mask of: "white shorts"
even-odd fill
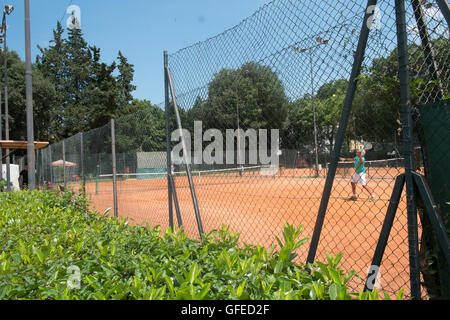
[[[352,180],[351,181],[356,184],[363,185],[361,186],[365,186],[367,185],[366,180],[366,174],[364,173],[356,173],[352,176]]]

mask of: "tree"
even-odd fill
[[[317,111],[319,137],[321,137],[319,146],[325,147],[325,142],[328,142],[328,148],[330,155],[334,146],[334,142],[337,131],[339,121],[343,106],[348,85],[348,81],[343,79],[337,79],[339,80],[332,81],[325,84],[317,91]]]
[[[353,113],[358,124],[357,134],[365,139],[385,144],[392,143],[401,130],[400,87],[400,82],[398,76],[398,52],[395,48],[388,56],[375,58],[369,67],[364,70],[360,76],[353,109]],[[436,97],[435,93],[439,88],[439,82],[433,81],[430,76],[422,47],[416,44],[409,44],[408,49],[410,60],[409,69],[411,81],[411,97],[413,106],[419,105],[421,96],[428,96]],[[450,59],[448,55],[448,39],[438,38],[431,41],[431,45],[434,49],[439,70],[447,70],[450,63]],[[442,72],[440,82],[445,86],[450,81],[448,72]],[[448,94],[448,88],[443,92]]]
[[[138,112],[122,117],[116,120],[116,148],[118,153],[131,152],[139,152],[162,151],[166,151],[165,117],[164,111],[157,106],[146,100],[139,100],[135,99],[132,103],[135,108],[139,110]]]
[[[208,97],[205,104],[208,125],[221,130],[233,128],[237,128],[237,117],[239,112],[239,126],[244,130],[251,128],[256,130],[261,129],[283,129],[286,121],[288,100],[285,94],[283,85],[274,72],[268,67],[262,66],[254,62],[250,62],[243,65],[238,70],[222,69],[213,79],[208,86]]]
[[[283,148],[288,149],[302,149],[302,146],[311,145],[313,142],[313,136],[314,132],[313,127],[313,117],[311,99],[309,95],[308,95],[295,101],[289,104],[288,113],[287,117],[288,121],[286,128],[282,133],[281,137]]]
[[[66,138],[77,133],[105,125],[112,117],[116,118],[136,111],[132,102],[132,92],[136,89],[132,84],[134,69],[120,51],[118,57],[119,63],[114,62],[109,65],[101,61],[101,50],[95,46],[89,46],[85,40],[80,29],[70,29],[67,33],[67,38],[64,38],[64,30],[59,22],[53,33],[53,38],[49,47],[44,49],[39,46],[40,54],[36,60],[37,67],[53,84],[57,90],[57,101],[52,112],[52,119],[50,126],[57,140]],[[119,75],[115,76],[116,67]]]
[[[25,106],[25,62],[21,60],[16,51],[8,51],[7,56],[8,90],[9,119],[10,127],[10,138],[14,140],[26,141],[27,137],[26,117]],[[50,124],[52,120],[52,114],[54,106],[58,99],[57,91],[52,83],[37,69],[33,68],[33,80],[32,84],[33,90],[34,135],[36,140],[55,142],[55,139]],[[3,58],[0,64],[3,71]],[[1,86],[3,91],[3,82]]]
[[[56,89],[56,100],[51,112],[51,120],[48,124],[49,129],[51,130],[54,137],[59,141],[59,137],[63,135],[64,119],[64,108],[63,104],[64,98],[64,94],[66,87],[66,79],[67,69],[65,61],[66,44],[63,38],[64,28],[63,30],[62,26],[58,21],[56,30],[53,30],[53,39],[49,42],[53,44],[48,48],[42,48],[38,46],[41,56],[36,56],[36,65],[38,70],[42,73],[45,78],[49,79]]]
[[[117,82],[119,102],[119,114],[128,114],[135,111],[134,109],[130,108],[134,105],[130,103],[134,100],[133,99],[132,92],[137,88],[132,83],[134,76],[134,72],[133,65],[128,62],[127,58],[119,51],[117,60],[118,59],[119,63],[117,67],[120,74],[117,77]]]
[[[113,73],[116,68],[115,62],[110,65],[100,62],[100,49],[96,47],[91,47],[90,49],[92,53],[91,70],[89,77],[88,86],[85,90],[86,94],[86,104],[88,107],[85,112],[86,121],[88,128],[96,128],[101,126],[108,122],[112,118],[117,116],[119,105],[119,92],[118,85],[114,76]]]
[[[220,130],[225,137],[227,129],[237,129],[239,120],[239,128],[245,131],[249,129],[268,129],[268,142],[271,142],[270,129],[276,129],[283,130],[286,124],[288,99],[285,94],[283,85],[274,72],[268,67],[252,62],[244,63],[238,70],[228,69],[223,69],[215,75],[213,79],[208,85],[208,95],[205,100],[198,96],[193,107],[187,111],[180,109],[180,116],[185,127],[193,133],[194,121],[202,121],[204,131],[214,128]]]
[[[314,97],[314,101],[316,109],[316,118],[318,142],[319,151],[324,150],[327,146],[329,153],[332,150],[345,95],[347,84],[346,80],[340,79],[326,83],[320,87]],[[292,149],[305,149],[313,150],[314,144],[314,134],[313,107],[312,102],[313,98],[310,94],[306,94],[305,96],[293,102],[289,105],[288,116],[288,124],[282,140],[283,144],[283,148]]]

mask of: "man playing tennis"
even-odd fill
[[[355,172],[352,177],[351,182],[352,190],[353,194],[350,200],[357,201],[356,188],[357,184],[361,185],[371,196],[371,200],[374,201],[375,197],[371,190],[367,185],[366,179],[365,160],[364,156],[366,151],[360,149],[356,151],[356,156],[354,159],[350,158],[340,158],[340,161],[354,161]]]

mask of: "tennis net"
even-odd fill
[[[217,184],[242,183],[244,178],[268,177],[272,177],[277,173],[270,174],[270,167],[264,166],[254,166],[250,167],[237,167],[226,169],[202,170],[195,170],[191,172],[194,184],[199,185],[208,185]],[[156,172],[134,173],[120,173],[116,174],[116,178],[119,183],[126,181],[147,181],[147,184],[166,186],[167,174],[166,169],[160,168]],[[187,181],[187,175],[186,171],[180,170],[172,173],[178,187],[180,182],[182,187]],[[113,174],[102,174],[98,176],[98,182],[108,182],[113,180]]]

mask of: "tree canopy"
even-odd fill
[[[286,121],[288,100],[285,94],[283,85],[276,75],[269,67],[263,66],[253,62],[243,64],[238,70],[228,69],[222,69],[208,85],[208,97],[204,100],[198,98],[193,108],[188,111],[188,119],[189,123],[195,120],[203,120],[205,128],[215,128],[221,130],[233,128],[237,129],[237,122],[239,117],[239,127],[244,130],[251,129],[279,129],[284,127]]]
[[[25,97],[25,64],[15,51],[8,51],[7,56],[8,90],[8,95],[10,139],[26,141],[27,137],[26,116],[25,108],[26,104]],[[55,137],[50,124],[53,120],[53,109],[57,101],[57,91],[49,79],[39,70],[33,67],[33,77],[32,81],[33,97],[34,135],[36,140],[47,141],[55,141]],[[3,71],[3,59],[1,59],[0,66]],[[3,91],[3,80],[0,85]],[[2,104],[4,101],[4,96],[2,93]]]
[[[86,42],[80,29],[68,29],[66,39],[64,35],[65,31],[59,22],[53,32],[53,37],[48,48],[39,47],[40,53],[36,59],[36,66],[53,85],[58,93],[52,112],[52,119],[50,126],[56,140],[68,137],[77,133],[104,125],[113,117],[117,118],[135,111],[132,94],[136,87],[132,84],[134,71],[133,65],[129,63],[126,57],[119,51],[117,60],[109,64],[101,61],[101,49],[90,45]]]

